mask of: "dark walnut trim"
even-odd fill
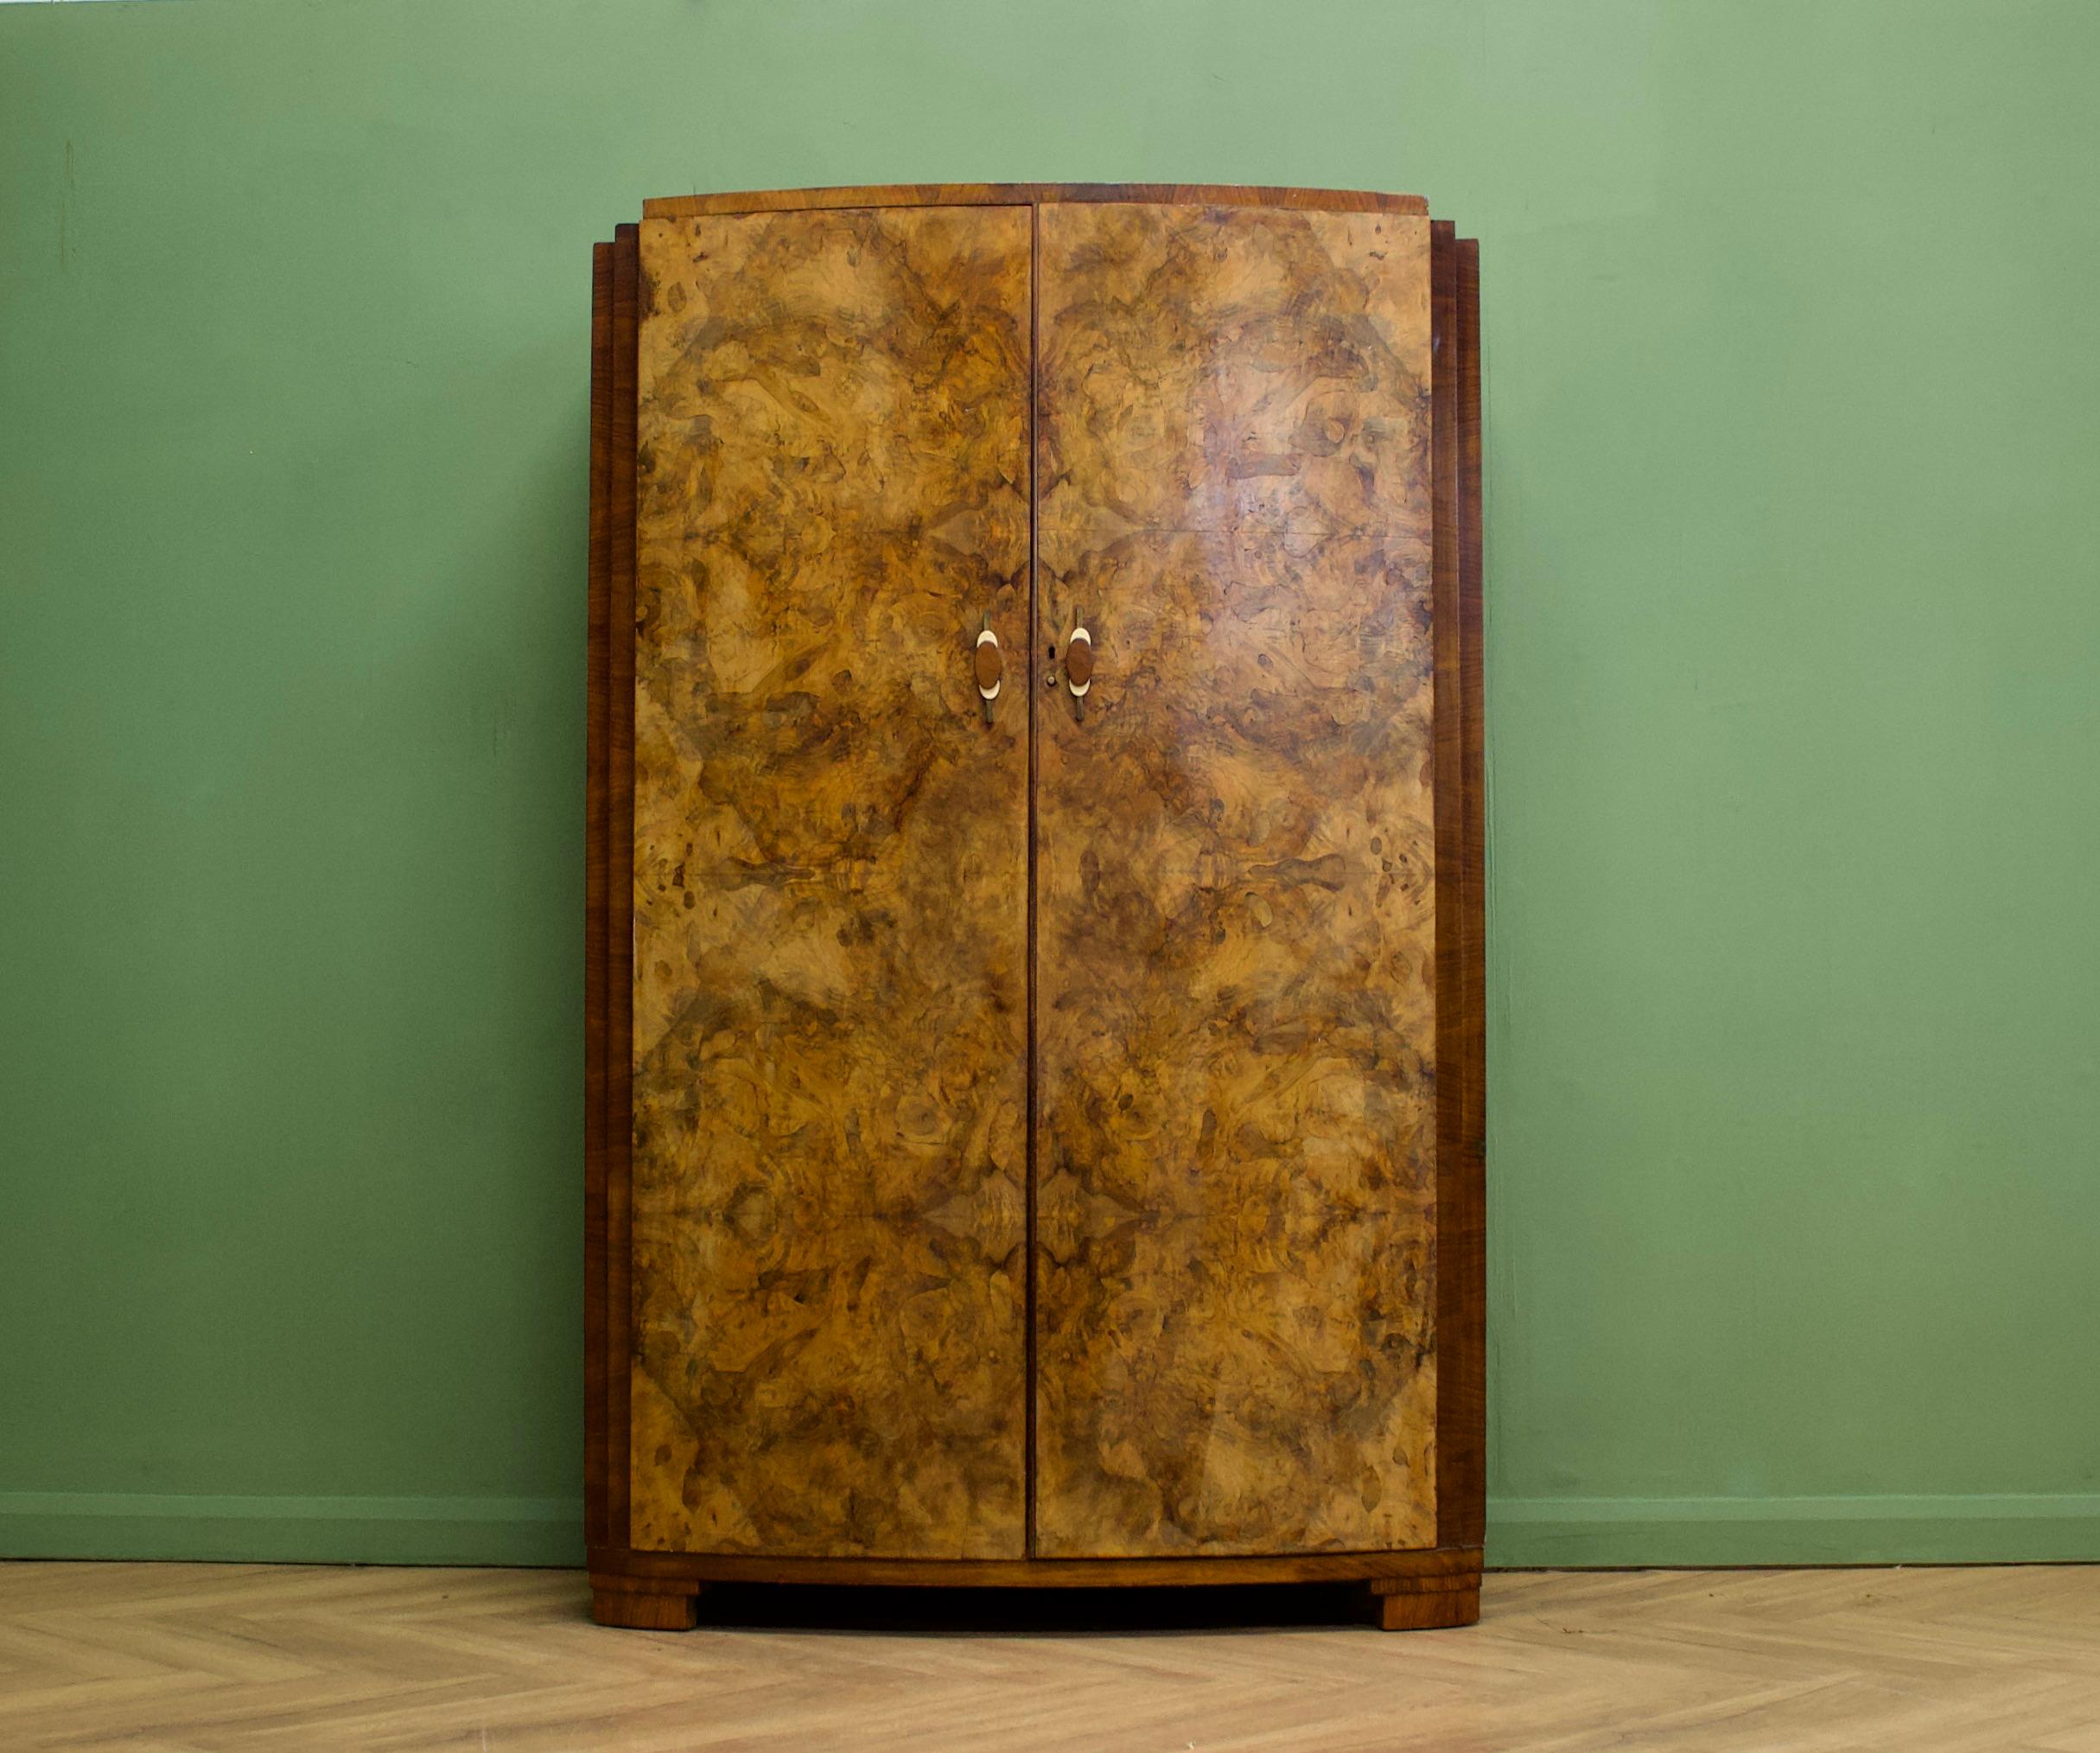
[[[609,1370],[608,1406],[611,1425],[607,1495],[612,1538],[627,1538],[630,1481],[631,1227],[633,904],[634,732],[634,627],[637,398],[640,291],[639,225],[623,225],[616,229],[614,267],[611,500],[614,525],[610,558],[611,683],[608,743],[608,1049],[607,1066],[608,1263],[605,1316]]]
[[[1459,593],[1462,862],[1460,933],[1461,1118],[1448,1236],[1439,1235],[1459,1293],[1444,1312],[1451,1323],[1448,1352],[1454,1365],[1454,1396],[1439,1412],[1448,1429],[1454,1469],[1454,1515],[1440,1531],[1440,1539],[1474,1546],[1484,1541],[1486,1457],[1486,889],[1484,724],[1484,538],[1482,501],[1482,400],[1477,240],[1460,239],[1457,243]]]
[[[587,736],[585,821],[585,1391],[587,1539],[601,1543],[613,1539],[606,1489],[610,1421],[606,1415],[609,1353],[603,1329],[608,1258],[606,1129],[607,984],[607,867],[609,856],[608,768],[610,697],[610,604],[613,245],[594,245],[590,388],[590,475],[586,663]]]
[[[1040,587],[1040,373],[1041,212],[1037,206],[1030,208],[1028,419],[1028,526],[1026,709],[1028,717],[1028,764],[1025,982],[1025,1258],[1023,1297],[1025,1328],[1024,1436],[1024,1552],[1031,1559],[1036,1555],[1038,1523],[1039,1364],[1038,1312],[1040,1287],[1039,1222],[1036,1138],[1039,1112],[1039,959],[1040,752],[1044,726],[1037,686],[1037,653],[1045,636]]]
[[[1480,1550],[1435,1548],[1407,1552],[1207,1558],[950,1560],[864,1559],[784,1559],[735,1554],[697,1554],[595,1549],[589,1555],[594,1584],[619,1588],[721,1582],[847,1584],[897,1586],[1043,1587],[1168,1586],[1303,1582],[1387,1581],[1397,1585],[1435,1579],[1470,1580],[1477,1587],[1481,1558]]]
[[[1225,185],[1169,185],[1132,183],[951,184],[869,186],[691,194],[651,199],[643,202],[644,219],[665,219],[802,208],[913,205],[1040,204],[1064,202],[1123,202],[1263,207],[1427,214],[1427,201],[1421,196],[1365,191]]]
[[[1438,1316],[1437,1498],[1439,1543],[1460,1547],[1481,1544],[1485,1521],[1484,862],[1481,806],[1480,434],[1476,250],[1457,240],[1450,222],[1431,222],[1433,574],[1436,677],[1435,755],[1436,771],[1438,1085],[1437,1265]]]
[[[592,491],[587,698],[586,890],[592,914],[586,928],[585,1470],[587,1539],[621,1544],[628,1538],[629,1327],[632,926],[633,612],[638,256],[639,227],[625,225],[594,253]]]

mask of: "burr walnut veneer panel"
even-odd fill
[[[1096,663],[1082,716],[1061,692],[1038,711],[1037,1552],[1060,1557],[1360,1551],[1435,1545],[1435,1051],[1429,222],[1419,215],[1125,204],[1046,206],[1039,239],[1039,615],[1053,629],[1089,627]]]
[[[632,1544],[640,1549],[837,1557],[1001,1558],[1024,1552],[1028,739],[1025,685],[1006,687],[986,722],[970,661],[983,620],[1018,653],[1028,634],[1030,214],[1024,206],[795,211],[646,220],[641,231],[634,681]]]

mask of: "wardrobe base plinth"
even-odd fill
[[[625,1629],[660,1631],[690,1630],[697,1622],[697,1599],[706,1585],[697,1581],[620,1577],[592,1578],[591,1617],[596,1624]]]
[[[697,1622],[696,1598],[715,1583],[779,1584],[850,1590],[857,1587],[1000,1588],[1049,1589],[1254,1584],[1351,1585],[1360,1590],[1372,1624],[1384,1630],[1435,1629],[1473,1625],[1480,1615],[1480,1549],[1474,1546],[1418,1550],[1402,1553],[1104,1559],[925,1560],[860,1559],[766,1558],[755,1555],[697,1555],[597,1548],[592,1553],[593,1618],[601,1624],[656,1630],[690,1629]]]
[[[1480,1578],[1477,1574],[1402,1579],[1379,1579],[1366,1585],[1371,1616],[1376,1629],[1386,1631],[1428,1630],[1463,1627],[1476,1624],[1480,1616]]]

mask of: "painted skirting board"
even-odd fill
[[[583,1562],[582,1503],[578,1498],[481,1497],[220,1496],[0,1492],[0,1557],[288,1562],[579,1565]]]
[[[1486,1561],[1492,1567],[1669,1566],[2053,1561],[2100,1561],[2100,1495],[1921,1496],[1489,1499]]]
[[[2100,1561],[2100,1495],[1660,1499],[1490,1499],[1486,1558],[1491,1568]],[[0,1492],[0,1557],[576,1566],[582,1561],[581,1499],[515,1497],[293,1497]]]

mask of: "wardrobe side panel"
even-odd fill
[[[640,1550],[829,1557],[1012,1558],[1024,1552],[1028,718],[1025,685],[1013,679],[1028,631],[1030,214],[1025,207],[834,210],[648,220],[643,224],[635,641],[632,1537]],[[971,660],[985,617],[1009,650],[1008,679],[985,721]]]
[[[589,469],[586,663],[584,1162],[585,1165],[585,1417],[586,1539],[590,1546],[608,1546],[613,1537],[607,1485],[611,1463],[608,1347],[603,1327],[608,1236],[606,1136],[608,1014],[607,1000],[610,714],[614,245],[594,245],[589,400]]]
[[[1041,208],[1038,336],[1039,616],[1059,637],[1084,619],[1096,654],[1090,692],[1038,694],[1037,1552],[1050,1558],[1371,1551],[1435,1544],[1436,1059],[1429,223],[1417,215],[1123,204]]]

